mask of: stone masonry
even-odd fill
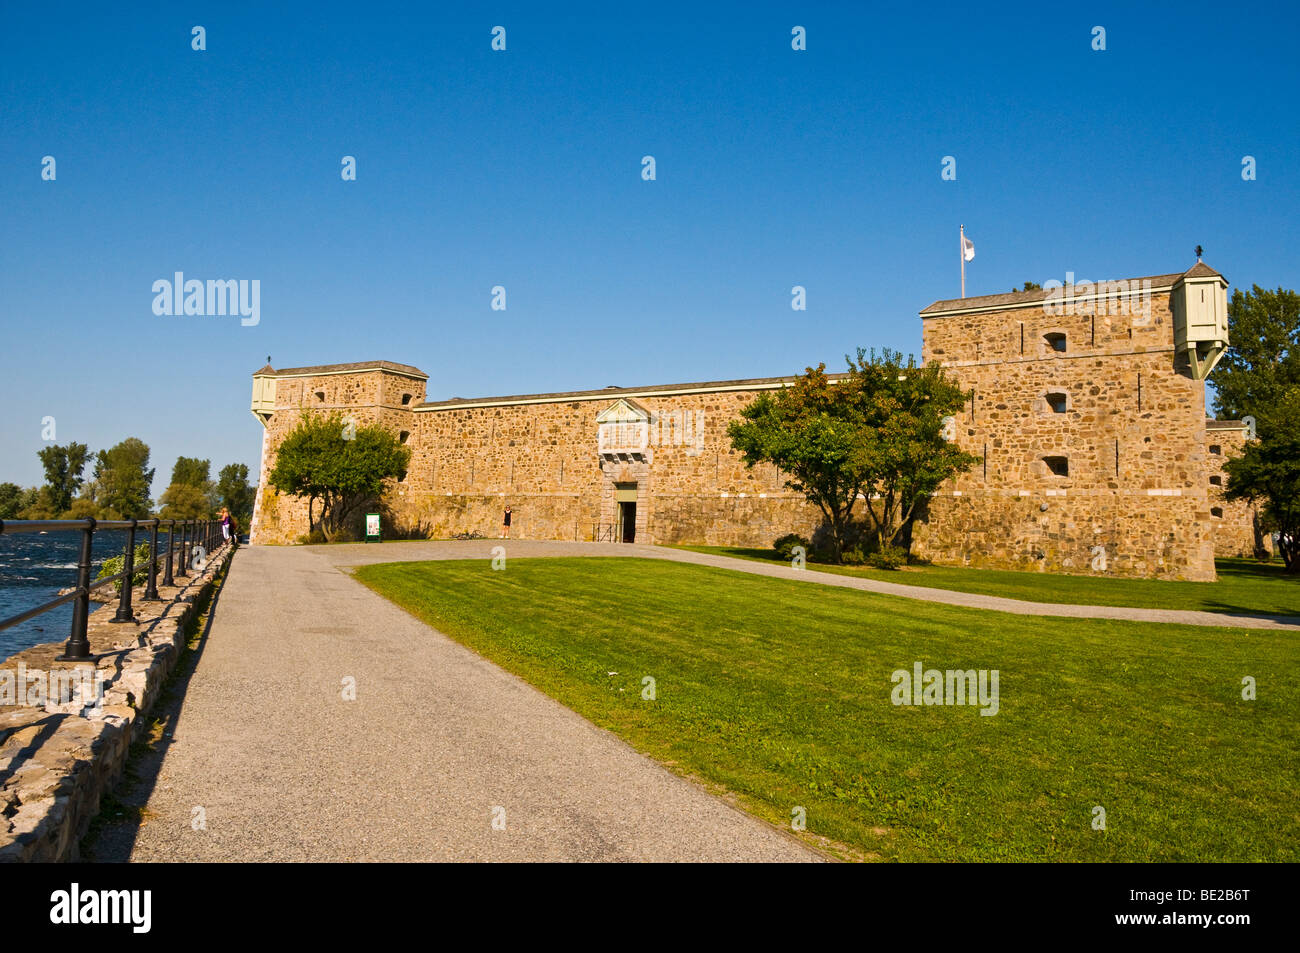
[[[942,363],[972,395],[962,413],[950,421],[949,437],[982,459],[979,465],[935,494],[913,533],[913,552],[939,563],[1050,571],[1213,580],[1215,551],[1239,550],[1242,513],[1230,506],[1214,517],[1210,477],[1220,462],[1207,448],[1204,383],[1188,371],[1186,355],[1176,346],[1171,296],[1180,274],[1115,284],[1143,289],[1066,307],[1042,290],[939,302],[922,311],[923,360]],[[294,543],[309,531],[305,504],[279,496],[266,482],[279,443],[306,411],[334,409],[361,423],[377,420],[397,433],[413,452],[411,466],[385,497],[399,524],[437,538],[469,530],[497,537],[505,505],[513,507],[512,536],[536,539],[632,539],[640,543],[768,546],[786,532],[812,533],[822,522],[820,512],[784,486],[784,477],[769,465],[749,469],[731,448],[726,427],[760,393],[787,385],[791,377],[426,402],[427,374],[407,365],[377,361],[279,370],[267,366],[255,374],[253,411],[265,425],[261,475],[252,529],[253,543]],[[1199,264],[1185,275],[1205,280],[1218,274]]]

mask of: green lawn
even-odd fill
[[[1218,582],[1190,582],[1067,575],[941,566],[913,566],[897,571],[808,563],[806,569],[912,585],[1033,601],[1072,604],[1196,610],[1226,613],[1244,613],[1300,616],[1300,577],[1286,575],[1281,561],[1263,564],[1247,559],[1222,559],[1217,561]],[[773,550],[706,546],[677,546],[690,551],[762,561],[781,561]]]
[[[518,559],[494,572],[486,559],[360,566],[356,579],[677,771],[733,792],[750,811],[788,828],[793,807],[806,808],[808,829],[865,855],[897,860],[1300,861],[1300,756],[1295,740],[1300,714],[1300,639],[1288,632],[1011,616],[662,561],[625,558]],[[966,706],[894,706],[891,673],[917,662],[938,669],[998,669],[1001,709],[992,718]],[[1241,699],[1243,675],[1258,680],[1258,701]],[[1095,805],[1106,809],[1106,831],[1091,828]],[[641,699],[645,675],[656,680],[656,700]]]

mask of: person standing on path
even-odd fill
[[[506,506],[504,513],[502,539],[509,539],[512,509],[510,506]]]
[[[231,538],[233,526],[233,521],[228,509],[229,508],[223,507],[220,512],[223,538],[225,542],[229,542]]]

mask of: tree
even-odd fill
[[[215,485],[209,478],[210,460],[179,456],[173,468],[171,483],[160,498],[161,509],[159,517],[171,519],[208,519],[214,517],[217,505]]]
[[[1232,344],[1209,377],[1215,389],[1214,408],[1217,416],[1236,419],[1253,415],[1259,440],[1247,443],[1245,461],[1234,468],[1224,462],[1228,477],[1227,498],[1248,500],[1257,506],[1254,518],[1257,556],[1267,558],[1270,550],[1264,543],[1264,532],[1273,528],[1284,534],[1280,544],[1289,571],[1295,571],[1292,557],[1287,557],[1287,539],[1294,540],[1294,530],[1284,530],[1298,487],[1288,481],[1290,471],[1281,457],[1295,433],[1295,414],[1300,405],[1295,395],[1300,391],[1300,294],[1279,288],[1272,292],[1253,285],[1250,293],[1236,289],[1228,306],[1229,338]]]
[[[53,510],[48,486],[24,488],[19,505],[18,518],[28,520],[36,520],[56,518],[59,514]]]
[[[973,466],[979,458],[962,451],[943,437],[944,418],[960,412],[967,395],[937,364],[919,368],[911,356],[904,365],[901,353],[885,350],[880,358],[859,348],[856,362],[848,357],[848,374],[835,383],[826,376],[824,364],[806,370],[791,386],[758,396],[727,429],[733,445],[750,467],[765,461],[789,475],[785,485],[818,506],[828,521],[835,561],[841,558],[855,506],[861,498],[880,547],[891,547],[918,507],[944,480]]]
[[[159,500],[161,507],[158,514],[162,519],[209,519],[214,515],[211,497],[203,487],[181,482],[173,482],[164,492]]]
[[[37,452],[44,468],[48,493],[46,500],[49,509],[57,515],[70,508],[74,496],[84,483],[81,476],[88,458],[88,448],[86,444],[71,442],[66,446],[52,445]]]
[[[23,489],[16,484],[10,482],[0,483],[0,519],[16,519],[23,503]]]
[[[1021,291],[1025,292],[1035,290],[1042,290],[1041,284],[1029,281],[1025,281],[1021,289],[1012,288],[1012,293],[1017,293]]]
[[[1288,574],[1300,574],[1300,387],[1294,387],[1271,407],[1260,420],[1260,439],[1247,443],[1242,455],[1225,461],[1224,469],[1228,476],[1225,498],[1229,500],[1245,500],[1261,506],[1262,523],[1278,532],[1278,543]]]
[[[171,484],[183,484],[205,488],[209,481],[210,461],[178,456],[172,471]]]
[[[1229,348],[1211,374],[1210,381],[1215,390],[1214,409],[1218,416],[1229,419],[1252,415],[1261,420],[1294,387],[1300,386],[1300,306],[1300,295],[1290,290],[1267,291],[1255,284],[1248,294],[1236,288],[1228,306]]]
[[[150,489],[155,471],[148,467],[150,448],[142,441],[132,436],[107,450],[100,450],[96,458],[92,499],[100,506],[105,518],[129,519],[148,517],[150,507]]]
[[[254,504],[255,488],[248,483],[249,470],[246,464],[231,463],[220,470],[216,486],[216,493],[221,505],[227,508],[240,527],[246,527],[250,524]]]
[[[315,530],[319,526],[327,538],[335,538],[360,507],[381,497],[385,481],[401,477],[409,466],[410,451],[400,443],[395,435],[382,427],[374,424],[356,428],[349,439],[345,439],[345,422],[338,413],[327,416],[307,414],[279,446],[275,467],[267,479],[280,492],[307,498],[310,529]],[[313,512],[317,500],[322,504],[319,521]]]

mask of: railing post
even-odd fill
[[[155,517],[151,520],[150,537],[150,558],[146,586],[142,601],[161,601],[157,589],[157,564],[158,554],[157,550],[159,519]]]
[[[188,526],[188,521],[182,521],[181,525],[178,554],[178,565],[176,571],[176,578],[184,578],[188,576],[187,564],[188,562],[186,550],[187,546],[186,542]]]
[[[79,555],[77,575],[77,597],[74,601],[71,631],[63,655],[56,657],[61,661],[80,661],[93,660],[87,635],[87,623],[89,612],[89,594],[93,536],[96,519],[87,518],[87,527],[83,529]]]
[[[175,585],[173,577],[173,552],[175,541],[175,519],[169,521],[167,553],[166,554],[164,575],[162,583],[165,586],[172,587]]]
[[[124,554],[124,575],[121,581],[119,604],[114,617],[111,621],[115,623],[132,623],[136,622],[132,609],[135,535],[137,520],[133,518],[130,522]]]

